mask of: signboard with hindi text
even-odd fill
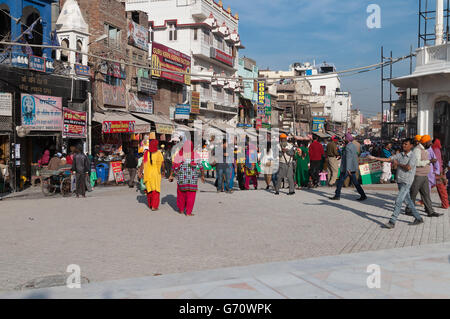
[[[191,97],[191,114],[200,114],[200,92],[192,92]]]
[[[136,47],[146,51],[148,50],[148,29],[145,27],[136,23],[135,22],[130,20],[128,23],[128,29],[127,33],[128,39],[128,44]]]
[[[10,93],[0,93],[0,116],[12,116],[12,94]]]
[[[362,183],[363,185],[374,184],[378,184],[380,180],[382,173],[382,162],[376,161],[372,162],[370,162],[362,163],[359,167]]]
[[[64,107],[63,116],[63,137],[65,138],[69,137],[70,138],[82,138],[82,139],[86,138],[86,131],[87,117],[86,112],[81,112],[75,111],[65,108]]]
[[[46,131],[61,131],[63,121],[62,98],[58,97],[39,95],[22,94],[21,95],[21,113],[22,125],[31,130]]]
[[[103,123],[102,132],[107,134],[118,133],[134,133],[135,131],[135,121],[104,121]]]
[[[152,76],[169,80],[187,85],[191,85],[191,79],[190,75],[191,71],[191,57],[176,50],[170,48],[161,44],[153,42],[152,45],[152,55],[151,59],[152,63],[152,68],[156,68],[152,70]],[[179,73],[173,73],[169,71],[163,71],[157,69],[165,69],[175,71]],[[185,73],[186,74],[178,74],[180,73]]]

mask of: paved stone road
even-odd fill
[[[175,185],[163,181],[162,208],[157,212],[148,211],[143,196],[125,187],[98,189],[86,199],[65,198],[5,200],[0,202],[0,290],[10,290],[36,278],[65,274],[68,264],[79,264],[83,275],[92,282],[141,277],[265,263],[372,250],[427,244],[450,241],[450,225],[448,213],[443,218],[433,219],[425,218],[425,224],[418,227],[409,226],[412,217],[402,216],[394,230],[380,229],[381,224],[387,222],[392,210],[395,191],[368,190],[369,200],[362,203],[353,200],[359,196],[353,189],[346,189],[340,202],[330,202],[327,198],[334,190],[327,188],[297,192],[296,196],[274,195],[264,190],[217,194],[210,181],[201,187],[196,204],[196,216],[191,218],[176,214]],[[433,197],[435,204],[439,200],[434,192]]]

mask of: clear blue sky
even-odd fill
[[[380,62],[380,49],[383,45],[387,56],[392,49],[394,57],[408,55],[411,47],[415,50],[417,46],[418,20],[418,0],[248,0],[223,0],[224,8],[231,6],[232,12],[239,12],[239,31],[242,42],[246,48],[240,51],[240,56],[247,56],[256,60],[259,67],[277,70],[288,70],[289,65],[294,62],[311,62],[315,59],[317,64],[326,61],[335,64],[338,70],[374,64]],[[352,92],[354,108],[359,108],[367,116],[373,116],[380,111],[380,70],[342,78],[342,89]],[[381,6],[381,29],[369,29],[365,23],[370,13],[366,12],[368,5],[373,3]],[[394,77],[409,74],[409,62],[399,63],[394,67]]]

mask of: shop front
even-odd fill
[[[62,138],[63,128],[63,110],[75,104],[85,106],[90,89],[89,82],[82,80],[74,80],[70,78],[37,71],[0,65],[0,92],[11,94],[11,108],[8,112],[7,131],[4,130],[4,125],[0,124],[0,140],[3,156],[9,163],[15,183],[21,190],[27,181],[31,181],[36,175],[37,168],[45,166],[47,156],[43,156],[45,151],[49,151],[50,158],[54,153],[63,151],[63,142]],[[0,123],[5,121],[4,114],[8,98],[1,94],[0,99]]]
[[[104,113],[95,113],[93,119],[93,133],[92,140],[94,147],[94,160],[97,170],[98,183],[101,184],[111,182],[118,184],[124,182],[127,178],[122,166],[126,152],[131,151],[137,155],[140,141],[144,139],[144,136],[150,132],[151,127],[147,122],[140,120],[125,112],[108,112]]]

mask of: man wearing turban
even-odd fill
[[[425,207],[425,211],[429,217],[438,217],[443,214],[436,213],[433,208],[430,193],[430,189],[428,176],[430,172],[431,168],[432,161],[430,161],[430,157],[429,153],[426,149],[431,147],[431,138],[429,135],[421,136],[420,141],[417,145],[414,150],[414,156],[416,156],[416,170],[415,177],[410,191],[411,199],[414,204],[418,193],[420,192]],[[407,207],[406,212],[407,215],[411,215],[411,210]],[[415,141],[417,142],[419,136],[416,136]]]

